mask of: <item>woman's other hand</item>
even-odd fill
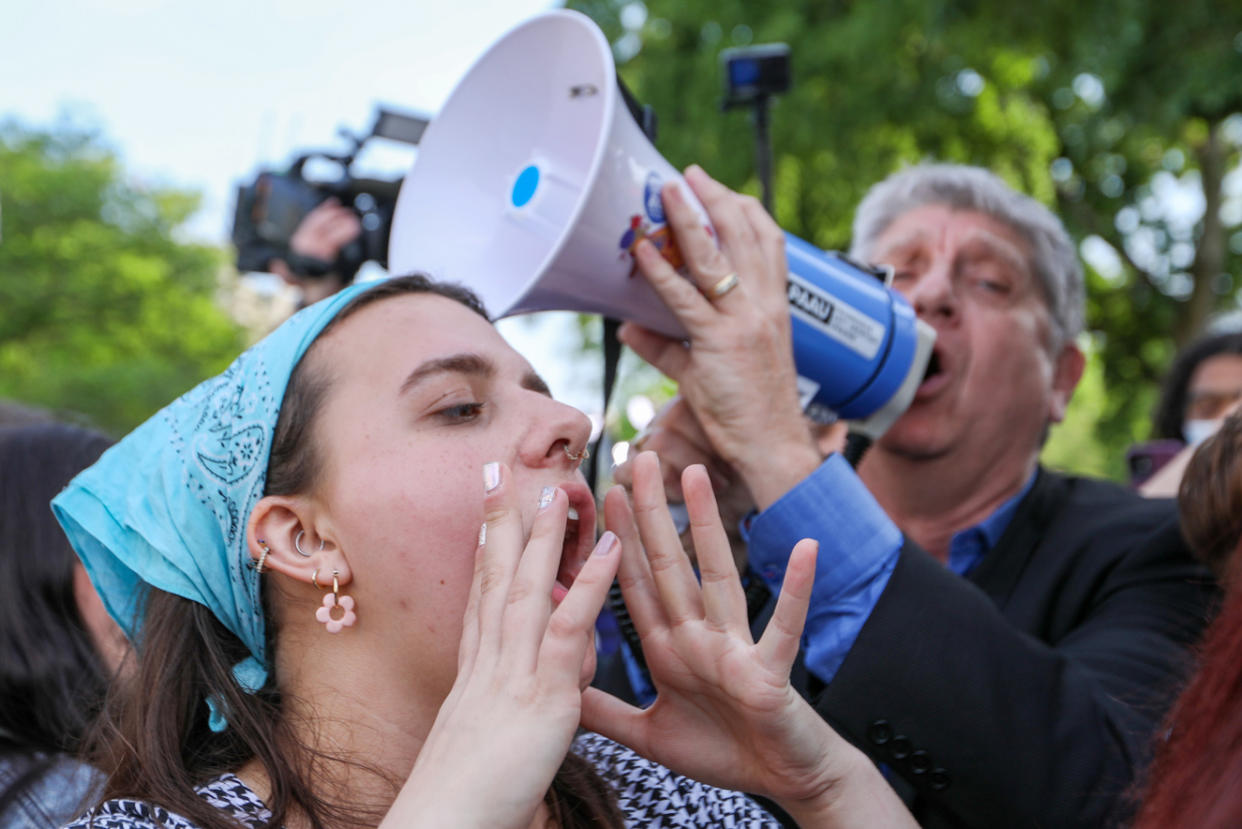
[[[633,461],[633,510],[620,487],[610,491],[604,503],[607,523],[620,537],[624,552],[619,577],[658,695],[649,709],[639,710],[596,689],[588,689],[583,698],[583,724],[680,773],[720,787],[759,793],[774,799],[803,825],[845,825],[846,816],[857,825],[915,825],[891,789],[864,755],[835,733],[793,689],[788,676],[798,650],[813,578],[817,545],[808,538],[794,548],[772,620],[757,644],[749,631],[745,598],[716,508],[709,477],[701,465],[687,468],[682,479],[699,566],[698,579],[684,553],[667,510],[658,459],[645,451]]]

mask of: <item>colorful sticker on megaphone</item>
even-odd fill
[[[662,182],[659,176],[653,172],[648,175],[644,185],[644,210],[647,216],[653,223],[662,224],[666,222],[662,199],[660,194]]]
[[[620,249],[619,260],[632,262],[629,277],[633,278],[638,272],[634,261],[634,248],[643,239],[648,240],[675,269],[684,273],[685,261],[667,224],[660,193],[662,181],[654,172],[647,177],[644,188],[643,212],[631,214],[628,226],[621,234],[618,245]],[[714,239],[714,230],[708,223],[703,227]]]

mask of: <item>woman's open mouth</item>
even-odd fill
[[[596,509],[593,495],[586,485],[576,480],[558,486],[567,495],[569,503],[568,515],[557,577],[552,592],[553,600],[559,603],[564,597],[588,559],[595,542]]]

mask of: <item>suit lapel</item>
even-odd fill
[[[1052,519],[1069,493],[1065,478],[1040,467],[1030,491],[1019,505],[1010,523],[994,547],[967,578],[986,592],[999,608],[1004,608],[1041,540],[1051,528]]]

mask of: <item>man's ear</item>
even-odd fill
[[[829,424],[810,423],[810,429],[811,435],[821,455],[825,458],[835,452],[841,452],[845,449],[848,432],[848,423],[839,420]]]
[[[267,546],[263,569],[309,585],[316,581],[320,590],[330,590],[334,571],[340,585],[348,584],[352,577],[349,564],[340,546],[333,537],[331,526],[311,500],[303,496],[264,496],[253,509],[247,528],[247,540],[252,560],[257,562]]]
[[[1058,423],[1063,420],[1073,393],[1085,370],[1085,356],[1076,344],[1071,341],[1063,346],[1056,360],[1053,371],[1049,416],[1051,422]]]

